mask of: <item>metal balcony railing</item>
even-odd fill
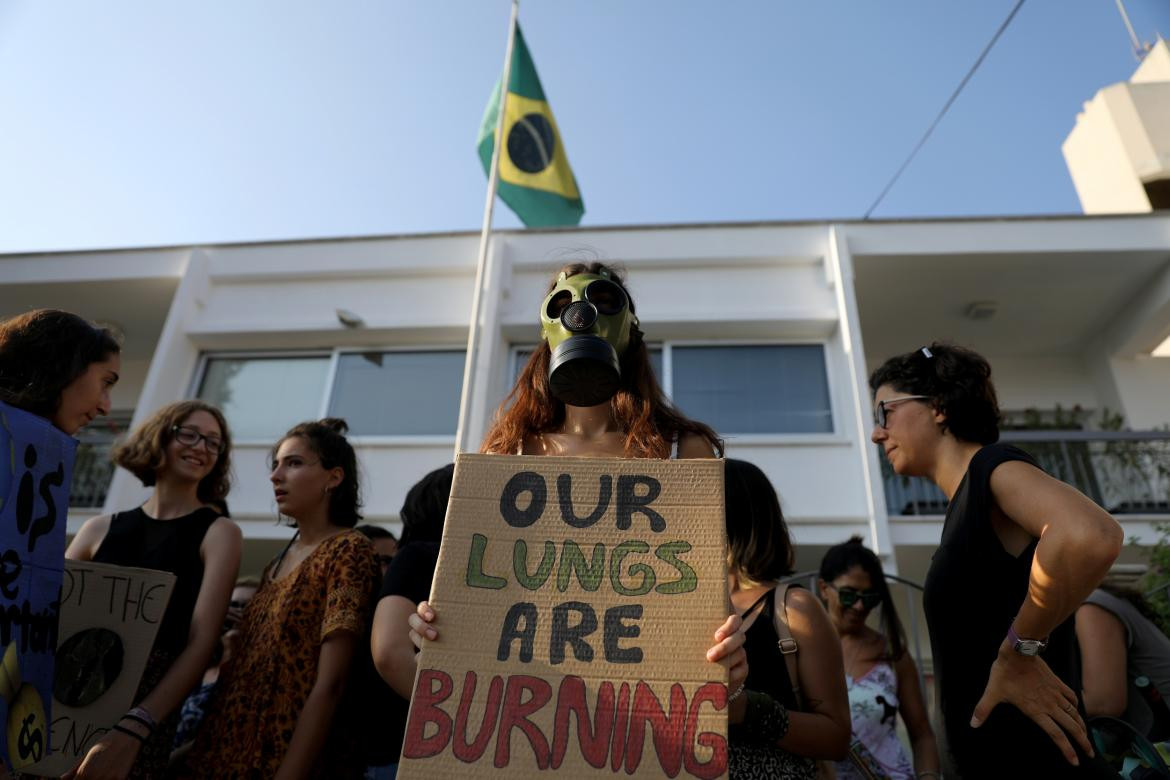
[[[79,444],[75,458],[69,504],[71,509],[99,509],[104,505],[115,467],[109,456],[115,441],[128,427],[131,413],[125,412],[96,420],[78,433]]]
[[[1075,487],[1113,514],[1170,514],[1170,431],[1151,431],[1024,430],[1003,432],[1000,440],[1019,446],[1033,456],[1047,473]],[[946,497],[934,484],[924,478],[899,476],[893,472],[885,458],[880,455],[888,510],[891,515],[943,515],[946,509]]]
[[[920,690],[925,694],[927,690],[923,659],[923,649],[922,644],[926,631],[920,629],[919,617],[921,609],[923,585],[887,572],[883,573],[891,592],[891,597],[903,626],[911,655],[915,661],[919,678]],[[820,571],[804,571],[792,574],[782,579],[781,583],[792,583],[805,586],[812,593],[819,596],[818,581]],[[902,605],[898,604],[898,589],[903,591],[904,601]]]

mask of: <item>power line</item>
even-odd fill
[[[888,193],[927,141],[967,84],[981,65],[990,51],[1007,28],[1026,0],[1018,0],[1015,5],[994,34],[967,73],[963,78],[921,138],[884,188],[865,213],[863,219],[868,220],[872,213]]]

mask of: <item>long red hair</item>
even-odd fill
[[[673,442],[688,434],[703,437],[721,457],[724,451],[722,441],[709,426],[689,419],[677,411],[665,397],[653,372],[643,334],[636,325],[632,325],[629,346],[620,359],[621,386],[610,403],[613,416],[625,435],[624,449],[626,457],[669,458]],[[510,393],[501,404],[481,448],[484,453],[517,454],[528,437],[558,429],[565,420],[565,404],[551,395],[548,378],[551,351],[546,340],[530,356]],[[626,292],[631,311],[635,311],[634,302],[626,287],[624,276],[619,270],[599,262],[568,264],[555,274],[548,290],[552,290],[560,273],[572,276],[584,273],[607,276]]]

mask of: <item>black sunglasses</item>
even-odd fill
[[[860,600],[863,606],[867,611],[872,609],[881,603],[882,597],[880,592],[876,590],[872,590],[860,591],[854,588],[848,587],[838,587],[831,584],[827,585],[838,593],[839,600],[842,607],[847,609],[851,608]]]

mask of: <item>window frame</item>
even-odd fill
[[[319,420],[328,415],[336,384],[338,367],[342,355],[374,352],[383,353],[445,352],[464,353],[466,348],[449,344],[413,344],[405,346],[350,346],[312,349],[212,350],[202,351],[187,394],[190,399],[197,398],[210,361],[215,359],[328,358],[325,376],[325,385],[316,415]],[[456,434],[363,434],[350,432],[347,437],[355,447],[368,446],[428,447],[439,445],[454,445]],[[250,438],[233,441],[234,446],[252,447],[273,445],[271,440]]]
[[[832,430],[822,432],[791,432],[743,433],[715,431],[730,444],[752,446],[797,445],[836,445],[849,443],[848,437],[842,432],[840,403],[837,390],[840,386],[827,339],[808,338],[712,339],[666,339],[647,342],[647,348],[659,348],[662,353],[662,375],[659,380],[665,394],[673,403],[673,348],[685,347],[820,346],[822,353]],[[540,342],[512,343],[509,347],[509,377],[515,377],[523,366],[519,362],[519,353],[537,348]],[[511,381],[504,390],[505,395],[511,388]]]

